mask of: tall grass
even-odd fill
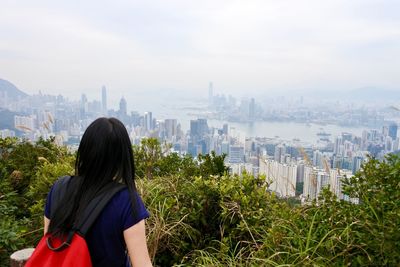
[[[187,157],[183,159],[176,155],[151,157],[153,171],[152,176],[146,176],[146,162],[139,158],[134,158],[144,176],[137,179],[137,187],[151,215],[147,222],[147,234],[150,253],[155,266],[365,266],[400,266],[400,157],[390,156],[384,161],[370,160],[356,176],[344,181],[344,193],[352,198],[357,197],[361,201],[358,205],[337,199],[329,190],[324,190],[318,201],[302,206],[288,200],[280,199],[273,193],[268,191],[265,177],[256,178],[250,175],[234,176],[226,174],[222,165],[223,157],[212,155],[199,162]],[[34,246],[41,233],[44,199],[52,183],[56,178],[73,170],[74,156],[58,149],[46,141],[35,145],[0,139],[0,184],[0,266],[7,265],[8,255],[17,249]]]

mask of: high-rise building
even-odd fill
[[[343,140],[342,136],[338,136],[335,140],[334,150],[334,154],[338,155],[342,155],[343,153]]]
[[[317,186],[318,184],[317,179],[318,175],[318,171],[317,169],[313,167],[305,166],[304,171],[304,180],[303,191],[303,195],[306,199],[311,200],[315,199],[317,195]]]
[[[88,100],[85,94],[82,94],[81,97],[81,103],[87,103],[88,101]]]
[[[36,127],[35,127],[37,119],[36,116],[32,115],[28,116],[21,116],[15,115],[14,118],[14,126],[15,128],[26,132],[30,132],[34,131]]]
[[[354,174],[361,169],[361,165],[363,164],[364,160],[365,159],[361,156],[355,156],[354,158],[353,156],[352,163],[352,174]]]
[[[173,138],[172,137],[177,135],[177,120],[175,119],[166,119],[165,122],[166,137],[169,139]]]
[[[88,100],[85,94],[83,94],[81,95],[80,110],[80,114],[83,119],[86,115],[86,112],[87,114],[89,108],[88,107]]]
[[[102,88],[102,113],[105,115],[107,115],[107,97],[106,88],[104,85]]]
[[[119,104],[119,114],[122,116],[126,116],[127,114],[127,103],[124,97],[122,97]]]
[[[251,121],[255,120],[256,107],[255,103],[255,99],[253,98],[251,98],[249,105],[249,120]]]
[[[190,135],[193,140],[198,134],[198,121],[196,120],[190,120]]]
[[[303,163],[301,163],[297,165],[297,172],[296,183],[303,183],[304,181],[304,174],[305,164]]]
[[[229,149],[230,145],[228,141],[223,141],[221,144],[221,153],[224,154],[229,155]]]
[[[210,81],[209,86],[208,101],[210,106],[214,105],[213,104],[213,97],[214,99],[213,92],[213,83],[211,82]]]
[[[385,151],[392,152],[393,150],[393,139],[389,136],[387,136],[384,143]]]
[[[389,126],[388,135],[393,139],[391,140],[396,140],[397,136],[398,127],[396,123],[395,125],[394,123],[390,125]]]
[[[231,174],[235,175],[239,175],[241,176],[245,172],[254,176],[255,177],[259,176],[258,175],[258,168],[253,166],[253,164],[249,163],[229,163],[228,166]]]
[[[230,146],[229,149],[229,162],[232,163],[243,163],[244,161],[244,147],[235,145],[236,146]]]
[[[377,129],[373,129],[371,130],[370,131],[370,141],[376,141],[379,135],[379,133]]]
[[[198,119],[198,125],[199,129],[198,127],[199,135],[202,136],[203,136],[207,134],[209,130],[207,122],[207,119]]]
[[[278,193],[280,196],[284,197],[295,196],[296,192],[297,167],[297,165],[293,164],[288,164],[280,163],[276,161],[272,160],[260,159],[259,162],[259,174],[265,174],[269,186],[268,188],[273,191]]]
[[[228,124],[223,124],[223,133],[224,135],[228,135]]]
[[[342,188],[343,180],[346,179],[350,179],[353,175],[352,171],[346,170],[331,169],[330,172],[330,183],[329,181],[330,187],[330,191],[336,195],[338,199],[345,199],[346,197],[342,192]],[[351,201],[355,203],[357,203],[352,200]]]
[[[313,153],[313,165],[319,168],[322,168],[323,166],[323,155],[319,150],[315,150]]]
[[[321,194],[323,190],[323,188],[325,188],[329,186],[330,178],[330,173],[328,173],[324,170],[319,170],[317,176],[317,196]]]
[[[285,145],[279,144],[281,145],[277,145],[275,148],[274,156],[274,160],[280,163],[282,163],[285,155],[286,153],[286,149]]]
[[[207,119],[199,119],[195,120],[191,120],[190,123],[190,134],[191,138],[200,138],[207,134],[209,129],[208,128]]]
[[[150,112],[145,112],[144,117],[144,127],[145,131],[149,131],[153,129],[153,123],[152,112],[148,111]]]

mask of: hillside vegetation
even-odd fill
[[[371,159],[357,175],[345,182],[344,190],[349,196],[360,198],[360,205],[338,200],[326,189],[316,202],[302,206],[289,199],[280,199],[272,192],[267,191],[266,177],[255,178],[250,175],[234,176],[227,174],[227,169],[224,165],[224,157],[213,154],[200,156],[198,160],[165,153],[168,149],[153,139],[145,139],[140,147],[134,147],[138,189],[152,215],[147,221],[148,244],[151,256],[155,265],[160,266],[322,266],[383,266],[400,266],[400,160],[398,156],[390,155],[382,162]],[[44,200],[50,187],[59,176],[73,173],[74,155],[64,147],[58,147],[50,140],[40,140],[35,144],[15,139],[0,139],[0,266],[8,266],[8,256],[15,250],[34,246],[42,235],[42,225]]]

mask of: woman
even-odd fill
[[[134,181],[134,161],[131,143],[125,127],[120,121],[114,118],[98,118],[86,129],[79,146],[75,166],[75,175],[70,180],[71,186],[66,195],[61,209],[56,209],[50,217],[52,190],[48,194],[45,210],[44,223],[44,232],[53,235],[65,234],[73,224],[82,214],[86,207],[99,191],[107,185],[114,182],[124,183],[126,187],[114,195],[102,211],[90,229],[85,238],[90,254],[93,266],[125,266],[129,263],[127,259],[126,249],[133,266],[152,266],[147,249],[144,219],[150,216],[137,192]]]

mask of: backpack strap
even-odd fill
[[[68,190],[69,182],[71,180],[71,176],[65,176],[61,177],[55,182],[53,186],[51,198],[50,216],[50,220],[54,214],[56,210],[59,206],[65,195]]]
[[[84,237],[101,212],[114,195],[121,190],[127,186],[116,182],[111,182],[104,186],[101,190],[89,203],[82,215],[74,225],[74,230]],[[64,176],[57,180],[53,187],[53,190],[51,198],[50,217],[54,214],[55,210],[60,206],[63,199],[69,188],[71,176]]]
[[[106,185],[90,202],[86,208],[84,212],[82,217],[80,218],[76,224],[76,228],[80,235],[84,237],[104,208],[114,195],[121,190],[127,186],[116,182],[111,182]]]

